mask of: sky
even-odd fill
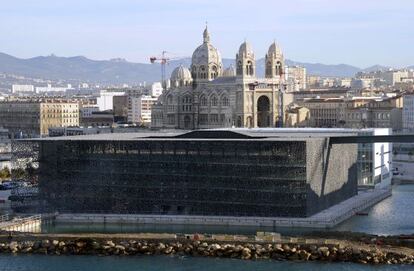
[[[207,21],[212,43],[224,58],[234,58],[241,43],[246,40],[252,44],[257,59],[265,56],[269,46],[274,40],[280,44],[286,58],[302,62],[333,64],[348,64],[363,68],[376,64],[398,67],[414,65],[414,0],[406,0],[236,0],[46,0],[0,0],[0,51],[17,57],[28,58],[40,55],[74,56],[81,55],[93,59],[125,58],[127,61],[149,63],[149,56],[159,56],[164,49],[172,59],[189,56],[202,41],[202,33]]]

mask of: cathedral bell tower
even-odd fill
[[[256,78],[256,65],[254,53],[252,48],[250,44],[246,42],[245,42],[240,45],[238,54],[236,54],[236,75],[239,81],[240,80],[245,81],[249,81]]]
[[[269,48],[268,53],[265,57],[265,77],[269,79],[282,79],[283,74],[285,73],[284,68],[285,70],[284,63],[284,57],[279,45],[274,42]]]

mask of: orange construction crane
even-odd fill
[[[175,57],[171,58],[167,56],[168,51],[162,51],[162,55],[157,57],[155,56],[150,57],[150,61],[152,64],[155,63],[160,63],[161,65],[161,82],[164,89],[166,88],[166,65],[170,60],[179,59],[179,57]]]

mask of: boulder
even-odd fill
[[[325,257],[328,257],[330,253],[330,251],[328,247],[324,246],[323,247],[319,247],[318,250],[319,254]]]
[[[42,240],[41,243],[41,247],[44,248],[49,248],[51,244],[49,240]]]
[[[12,253],[16,253],[18,251],[19,245],[16,241],[13,241],[9,243],[9,249]]]
[[[115,243],[111,240],[107,241],[106,240],[105,245],[111,247],[115,247]]]

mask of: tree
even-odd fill
[[[36,181],[35,180],[36,174],[36,170],[31,163],[28,163],[26,166],[25,173],[27,174],[25,174],[27,179],[28,179],[32,182]]]
[[[11,177],[11,173],[9,168],[8,167],[4,167],[4,168],[0,170],[0,179],[9,179]]]
[[[23,179],[25,176],[25,170],[21,168],[15,168],[11,170],[11,176],[15,179]]]

